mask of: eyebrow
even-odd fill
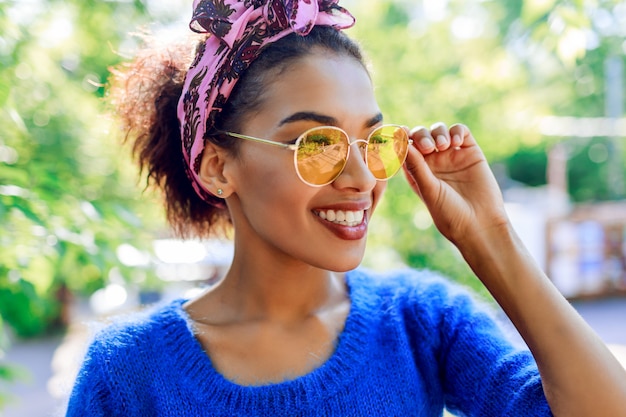
[[[379,113],[375,115],[375,116],[368,120],[365,126],[367,127],[371,127],[383,121],[383,117],[382,113]]]
[[[338,121],[333,117],[313,112],[298,112],[291,115],[280,121],[279,126],[282,126],[286,124],[301,121],[311,121],[319,123],[325,125],[337,125]],[[371,127],[379,123],[384,119],[382,113],[378,113],[373,117],[368,120],[365,124],[366,127]]]

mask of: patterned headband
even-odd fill
[[[338,0],[194,0],[194,11],[190,26],[194,32],[211,34],[200,48],[187,74],[177,111],[180,124],[183,150],[188,174],[195,190],[200,197],[211,204],[223,207],[223,200],[219,199],[201,185],[198,175],[204,144],[204,133],[213,127],[216,115],[221,111],[238,79],[258,55],[263,47],[291,33],[305,36],[317,25],[331,26],[339,30],[351,27],[355,20],[349,12],[337,4]]]

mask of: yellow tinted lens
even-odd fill
[[[342,171],[345,166],[348,152],[348,142],[346,136],[341,130],[330,127],[322,127],[320,128],[314,128],[306,132],[301,136],[296,153],[296,163],[298,172],[301,178],[306,182],[313,185],[324,185],[333,181]]]
[[[367,152],[367,162],[370,170],[376,178],[382,180],[387,179],[396,174],[406,159],[408,148],[408,137],[406,132],[402,127],[393,125],[385,125],[375,130],[369,137]]]

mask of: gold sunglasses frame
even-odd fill
[[[232,132],[221,131],[221,133],[232,137],[280,147],[294,151],[294,166],[296,173],[301,181],[310,186],[315,187],[322,187],[331,183],[339,177],[345,168],[350,154],[351,145],[358,143],[362,143],[366,145],[365,150],[364,160],[369,169],[367,158],[367,146],[375,132],[383,128],[390,127],[398,128],[405,132],[407,141],[407,150],[400,165],[403,165],[408,154],[408,149],[413,142],[408,135],[402,126],[394,124],[385,124],[376,128],[368,135],[367,139],[357,139],[350,142],[350,136],[341,128],[334,126],[318,126],[307,130],[297,137],[295,144],[291,144],[265,139],[255,137]],[[302,139],[312,131],[320,129],[329,129],[341,132],[348,142],[347,152],[343,166],[339,172],[328,182],[321,184],[314,184],[307,181],[303,178],[298,168],[297,150]],[[393,177],[399,171],[397,171],[386,178],[381,179],[375,177],[377,181],[386,181]]]

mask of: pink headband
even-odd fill
[[[218,205],[223,202],[202,186],[198,174],[204,146],[204,133],[214,126],[215,117],[222,109],[239,77],[259,54],[263,46],[274,42],[291,33],[306,36],[315,25],[331,26],[337,29],[350,28],[356,20],[348,11],[337,5],[338,0],[194,0],[194,11],[190,27],[195,32],[212,34],[201,47],[187,74],[177,111],[182,137],[183,152],[187,165],[187,171],[195,190],[200,197],[211,204]]]

